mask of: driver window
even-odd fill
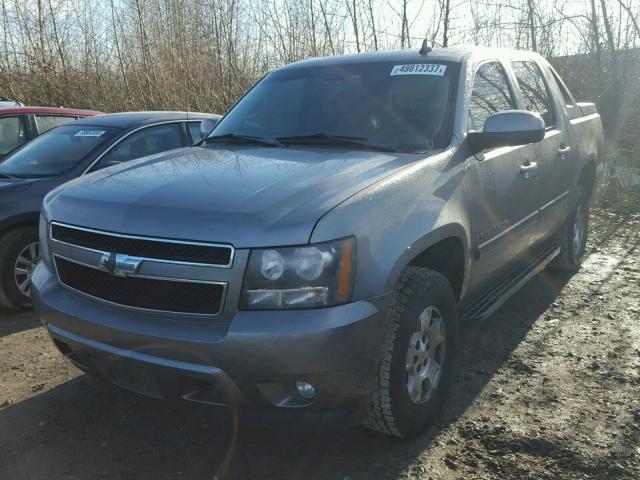
[[[504,69],[498,62],[489,62],[480,66],[476,73],[472,90],[469,109],[469,130],[482,131],[486,119],[491,115],[498,112],[510,110],[514,108],[514,103]]]
[[[96,170],[138,158],[162,152],[167,150],[182,147],[182,139],[179,123],[173,123],[149,127],[143,129],[131,135],[123,140],[114,147],[96,164],[92,170]]]

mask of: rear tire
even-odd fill
[[[31,307],[30,290],[30,276],[32,269],[39,259],[38,231],[37,227],[26,226],[11,230],[0,237],[0,305],[8,308],[19,309],[25,309]]]
[[[579,185],[575,199],[568,216],[562,228],[561,235],[561,250],[559,255],[552,264],[553,268],[573,273],[578,271],[585,256],[588,233],[589,221],[589,202],[585,188]]]
[[[458,336],[458,322],[455,297],[448,281],[442,274],[425,268],[409,267],[403,272],[394,292],[385,327],[385,341],[380,354],[375,387],[365,408],[363,423],[368,428],[386,434],[402,438],[418,435],[436,420],[441,410],[453,374]]]

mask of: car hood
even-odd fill
[[[35,179],[0,179],[0,192],[7,191],[11,189],[12,190],[19,188],[25,189],[36,181]]]
[[[209,146],[186,148],[137,160],[75,180],[52,192],[44,202],[49,219],[80,226],[121,233],[198,241],[229,242],[238,248],[303,244],[308,242],[314,226],[323,214],[357,192],[423,156],[365,151],[349,151],[325,148],[314,149],[245,147],[229,150]]]

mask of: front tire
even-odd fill
[[[458,322],[455,297],[448,281],[442,274],[428,269],[409,267],[403,273],[394,292],[386,323],[385,341],[380,355],[375,387],[365,408],[363,424],[372,430],[402,438],[412,437],[420,433],[435,421],[441,410],[453,374],[458,336]]]
[[[31,272],[40,258],[38,238],[38,231],[36,227],[27,226],[17,228],[6,233],[0,237],[0,305],[8,308],[19,309],[24,309],[31,307],[30,290],[30,282]]]

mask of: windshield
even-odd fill
[[[456,64],[435,61],[431,63],[402,65],[390,62],[293,68],[273,72],[260,81],[226,116],[213,131],[212,136],[239,135],[284,143],[340,143],[338,138],[359,140],[364,148],[367,144],[402,151],[421,151],[448,146],[451,134],[451,114],[458,68]]]
[[[63,125],[46,132],[7,156],[0,163],[0,174],[21,177],[44,177],[58,175],[72,168],[95,149],[113,136],[119,129],[104,127],[97,127],[82,125]]]

